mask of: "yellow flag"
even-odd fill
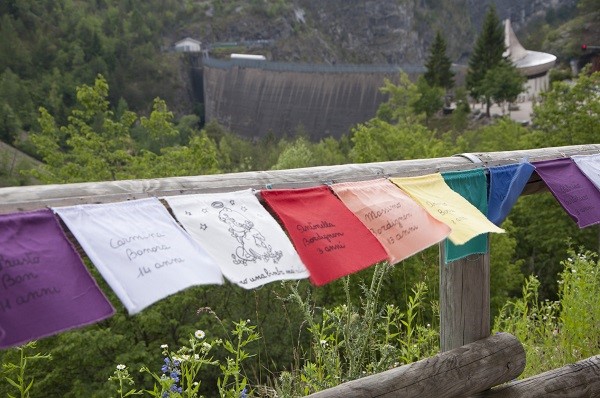
[[[484,214],[448,186],[440,173],[415,177],[391,178],[390,180],[408,194],[431,214],[435,218],[449,226],[453,230],[448,237],[454,244],[461,245],[478,235],[490,232],[501,233],[505,231],[488,220]]]

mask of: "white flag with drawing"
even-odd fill
[[[292,244],[276,221],[260,203],[251,190],[212,194],[201,194],[170,197],[165,198],[177,218],[184,227],[216,260],[226,278],[244,288],[249,289],[278,280],[308,278],[308,273]]]
[[[134,314],[155,302],[170,295],[194,285],[219,284],[223,282],[222,274],[218,266],[208,253],[178,225],[157,198],[146,199],[117,203],[53,208],[69,228],[90,259],[125,306],[130,314]]]

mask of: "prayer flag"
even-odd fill
[[[594,185],[580,170],[572,159],[568,158],[536,162],[533,163],[539,176],[542,178],[554,196],[565,210],[577,223],[580,229],[600,222],[600,192]]]
[[[307,278],[309,275],[292,244],[278,223],[260,203],[250,189],[236,192],[224,193],[189,195],[164,198],[181,224],[212,256],[217,262],[226,278],[244,288],[251,289],[278,280]]]
[[[582,173],[593,183],[596,188],[600,190],[600,154],[595,155],[576,155],[571,157],[574,161]]]
[[[483,214],[487,214],[488,209],[487,194],[487,180],[484,170],[479,168],[465,171],[457,171],[442,173],[444,180],[449,187],[460,195],[479,210]],[[472,254],[483,254],[487,252],[488,246],[488,234],[484,233],[473,238],[461,245],[456,245],[448,240],[444,241],[445,246],[444,255],[446,263],[460,259]]]
[[[446,184],[441,174],[437,173],[428,175],[414,177],[392,178],[391,180],[425,208],[433,217],[447,224],[453,230],[448,237],[454,244],[463,244],[479,234],[490,232],[501,233],[505,231],[490,222],[480,211]]]
[[[489,168],[490,178],[489,198],[488,209],[488,218],[495,224],[499,226],[506,218],[521,194],[535,168],[533,165],[527,162],[521,162],[523,163],[505,165]]]
[[[222,274],[214,260],[178,225],[158,199],[150,198],[133,201],[107,204],[64,207],[52,209],[62,218],[91,260],[125,306],[130,314],[135,314],[155,302],[170,295],[194,285],[215,284],[222,284]]]
[[[378,179],[380,180],[333,184],[331,188],[342,201],[375,236],[386,250],[392,264],[399,262],[412,255],[421,251],[434,244],[439,242],[449,235],[450,227],[434,218],[417,203],[387,179]]]
[[[94,323],[110,317],[115,311],[85,267],[81,259],[65,236],[57,220],[49,209],[25,213],[0,215],[0,349],[18,345],[74,328]]]
[[[343,205],[326,186],[298,189],[262,190],[261,195],[282,221],[290,236],[300,257],[310,272],[310,280],[317,285],[322,285],[341,277],[364,269],[387,258],[386,252],[379,242],[347,207]]]

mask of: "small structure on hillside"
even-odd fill
[[[547,90],[549,86],[549,79],[548,72],[554,65],[556,61],[556,56],[548,53],[526,50],[521,44],[517,38],[511,26],[510,19],[505,19],[505,44],[507,49],[504,55],[508,57],[522,74],[527,77],[526,91],[523,94],[526,100],[534,98],[538,96],[540,92]]]
[[[174,50],[178,52],[200,52],[202,43],[199,41],[188,37],[185,38],[179,41],[174,44]]]

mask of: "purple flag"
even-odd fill
[[[577,223],[580,229],[600,222],[600,193],[588,178],[584,175],[570,157],[561,159],[542,161],[533,163],[539,176],[542,178],[552,193],[566,211]]]
[[[0,215],[0,348],[18,345],[63,331],[93,323],[108,318],[114,313],[114,309],[100,290],[71,244],[66,238],[55,217],[49,209],[27,213]]]

